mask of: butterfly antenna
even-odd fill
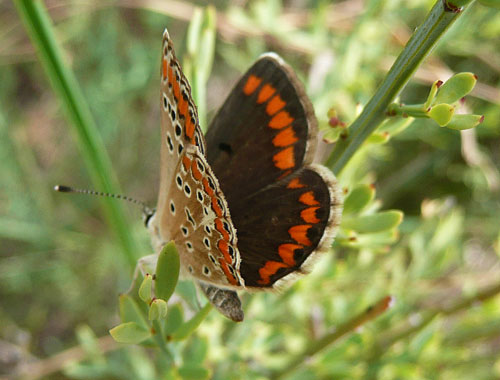
[[[99,196],[107,197],[124,200],[138,205],[142,206],[145,219],[149,219],[155,212],[150,208],[143,202],[123,195],[117,194],[113,194],[95,191],[93,190],[73,188],[69,186],[61,185],[55,185],[54,190],[58,192],[69,193],[76,193]]]

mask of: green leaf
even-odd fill
[[[145,328],[148,328],[148,325],[145,316],[137,304],[134,299],[126,294],[122,294],[119,298],[120,317],[122,322],[134,322]]]
[[[343,214],[357,213],[364,209],[373,199],[375,195],[375,188],[371,185],[367,185],[363,184],[356,187],[350,192],[348,194],[344,201]]]
[[[432,107],[430,111],[428,113],[429,117],[436,121],[440,126],[446,126],[450,121],[451,120],[454,113],[454,107],[448,104],[447,104],[442,103]]]
[[[148,303],[151,301],[152,297],[152,288],[153,276],[149,274],[146,274],[140,287],[138,293],[139,297],[145,302]]]
[[[479,0],[480,3],[484,6],[490,7],[498,9],[500,9],[500,0]]]
[[[215,49],[216,31],[216,14],[214,6],[210,6],[205,9],[203,31],[201,32],[200,39],[201,44],[198,53],[198,61],[199,67],[197,68],[199,77],[200,76],[206,81],[212,69]]]
[[[105,362],[104,357],[99,346],[98,341],[94,333],[91,328],[87,325],[79,325],[76,330],[76,336],[80,345],[88,356],[93,359],[94,362],[103,363]]]
[[[467,72],[462,72],[464,73],[459,73],[453,76],[441,86],[436,97],[433,102],[433,104],[438,104],[442,103],[451,104],[459,100],[468,94],[474,87],[477,81],[477,77],[473,73]]]
[[[381,232],[373,233],[361,234],[356,236],[356,240],[351,241],[351,245],[359,247],[368,247],[373,248],[377,246],[384,246],[389,245],[394,243],[399,235],[396,229],[386,230]]]
[[[191,380],[198,380],[209,379],[211,375],[210,371],[207,369],[203,367],[193,364],[189,364],[183,366],[178,369],[178,372],[182,379]]]
[[[151,304],[149,311],[148,319],[151,320],[156,320],[165,318],[167,314],[167,304],[164,300],[160,299],[155,299]]]
[[[389,133],[390,137],[393,137],[405,130],[415,119],[412,117],[405,118],[390,118],[385,120],[387,121],[383,123],[377,131],[380,132],[385,132]]]
[[[128,322],[119,325],[109,330],[110,335],[112,336],[114,340],[120,343],[137,344],[147,339],[152,335],[149,330],[144,328],[138,324],[134,322]]]
[[[159,255],[156,269],[155,292],[156,297],[168,301],[173,293],[175,289],[178,280],[180,267],[180,262],[178,252],[173,242],[169,242],[162,250]]]
[[[341,225],[342,228],[355,231],[359,233],[373,233],[380,232],[394,228],[401,223],[403,216],[403,212],[396,210],[391,210],[369,215],[343,218]]]
[[[201,30],[203,18],[203,12],[201,8],[195,7],[188,27],[187,36],[187,50],[190,56],[195,56],[199,48],[199,38]]]
[[[457,115],[454,115],[450,122],[445,127],[456,130],[463,130],[473,128],[482,123],[484,119],[484,115],[476,115],[468,114],[466,115],[461,114]]]
[[[469,4],[473,0],[446,0],[446,2],[447,6],[458,11],[459,10],[463,7]]]
[[[386,132],[378,133],[380,132],[375,132],[366,139],[367,143],[376,144],[383,144],[387,142],[390,138],[390,135]]]
[[[182,355],[184,364],[190,363],[197,364],[203,363],[206,358],[208,351],[208,338],[200,337],[194,334],[189,340],[183,350]]]
[[[70,122],[68,127],[72,128],[90,177],[95,187],[106,193],[118,193],[119,186],[103,141],[85,97],[70,66],[64,57],[64,53],[56,37],[50,16],[43,1],[19,0],[14,3],[26,27],[28,33],[38,53],[38,61],[43,67],[63,107]],[[137,246],[126,220],[122,204],[114,201],[102,200],[109,226],[114,230],[123,249],[121,250],[132,268],[136,262]]]
[[[187,338],[201,323],[212,309],[211,303],[207,303],[195,316],[186,322],[182,325],[172,335],[173,340],[183,340]]]
[[[172,335],[183,323],[183,312],[181,306],[178,304],[173,305],[168,310],[163,330],[165,335],[168,336]]]

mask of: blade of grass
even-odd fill
[[[22,0],[16,0],[14,3],[26,27],[27,32],[38,51],[40,61],[46,72],[55,91],[63,105],[70,121],[85,163],[94,186],[101,191],[111,193],[118,193],[119,188],[112,169],[110,161],[87,103],[74,75],[64,61],[62,50],[57,43],[51,21],[42,1]],[[137,254],[136,245],[126,224],[122,205],[113,200],[102,200],[106,217],[111,227],[114,231],[123,249],[123,253],[132,269],[135,265]]]

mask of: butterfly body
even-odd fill
[[[215,117],[204,137],[199,126],[196,107],[191,97],[191,90],[176,58],[171,41],[166,30],[163,37],[161,84],[162,129],[161,134],[161,177],[157,211],[148,223],[156,253],[170,240],[174,240],[180,253],[182,271],[200,281],[202,289],[213,304],[224,314],[234,320],[242,320],[241,305],[235,291],[240,289],[257,290],[273,289],[296,274],[304,273],[316,252],[329,248],[340,220],[342,197],[335,178],[327,168],[312,163],[316,145],[317,124],[312,106],[299,82],[290,68],[275,54],[264,54],[238,82]]]

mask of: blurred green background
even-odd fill
[[[24,373],[26,378],[69,379],[158,379],[163,378],[266,379],[279,373],[292,359],[302,364],[286,379],[498,379],[500,375],[500,287],[500,10],[475,2],[442,39],[400,96],[404,103],[423,103],[432,82],[462,71],[473,71],[480,79],[463,107],[486,118],[476,129],[460,132],[441,128],[429,120],[417,120],[386,142],[366,144],[338,178],[346,193],[360,185],[375,185],[376,197],[363,212],[392,209],[404,211],[403,224],[388,234],[354,234],[343,230],[333,250],[320,259],[313,272],[279,294],[243,294],[246,321],[236,325],[213,311],[190,339],[172,345],[178,369],[167,369],[158,350],[115,344],[107,331],[118,324],[118,295],[130,286],[132,268],[105,217],[99,199],[54,193],[52,187],[59,183],[92,188],[90,176],[59,97],[55,94],[12,1],[1,0],[0,11],[0,378],[17,378],[15,374]],[[341,120],[350,123],[370,97],[411,34],[435,2],[419,0],[335,1],[211,1],[217,11],[215,57],[206,88],[206,120],[210,120],[239,76],[265,51],[277,51],[296,70],[313,102],[323,131],[329,130],[327,112],[333,107]],[[66,61],[77,78],[106,147],[122,192],[155,206],[159,173],[159,62],[162,30],[167,27],[182,63],[193,63],[186,45],[187,28],[196,7],[205,7],[208,2],[154,1],[45,1]],[[395,296],[395,304],[383,314],[310,358],[302,354],[314,341],[387,295]],[[139,208],[124,204],[126,223],[137,246],[136,257],[152,253]]]

